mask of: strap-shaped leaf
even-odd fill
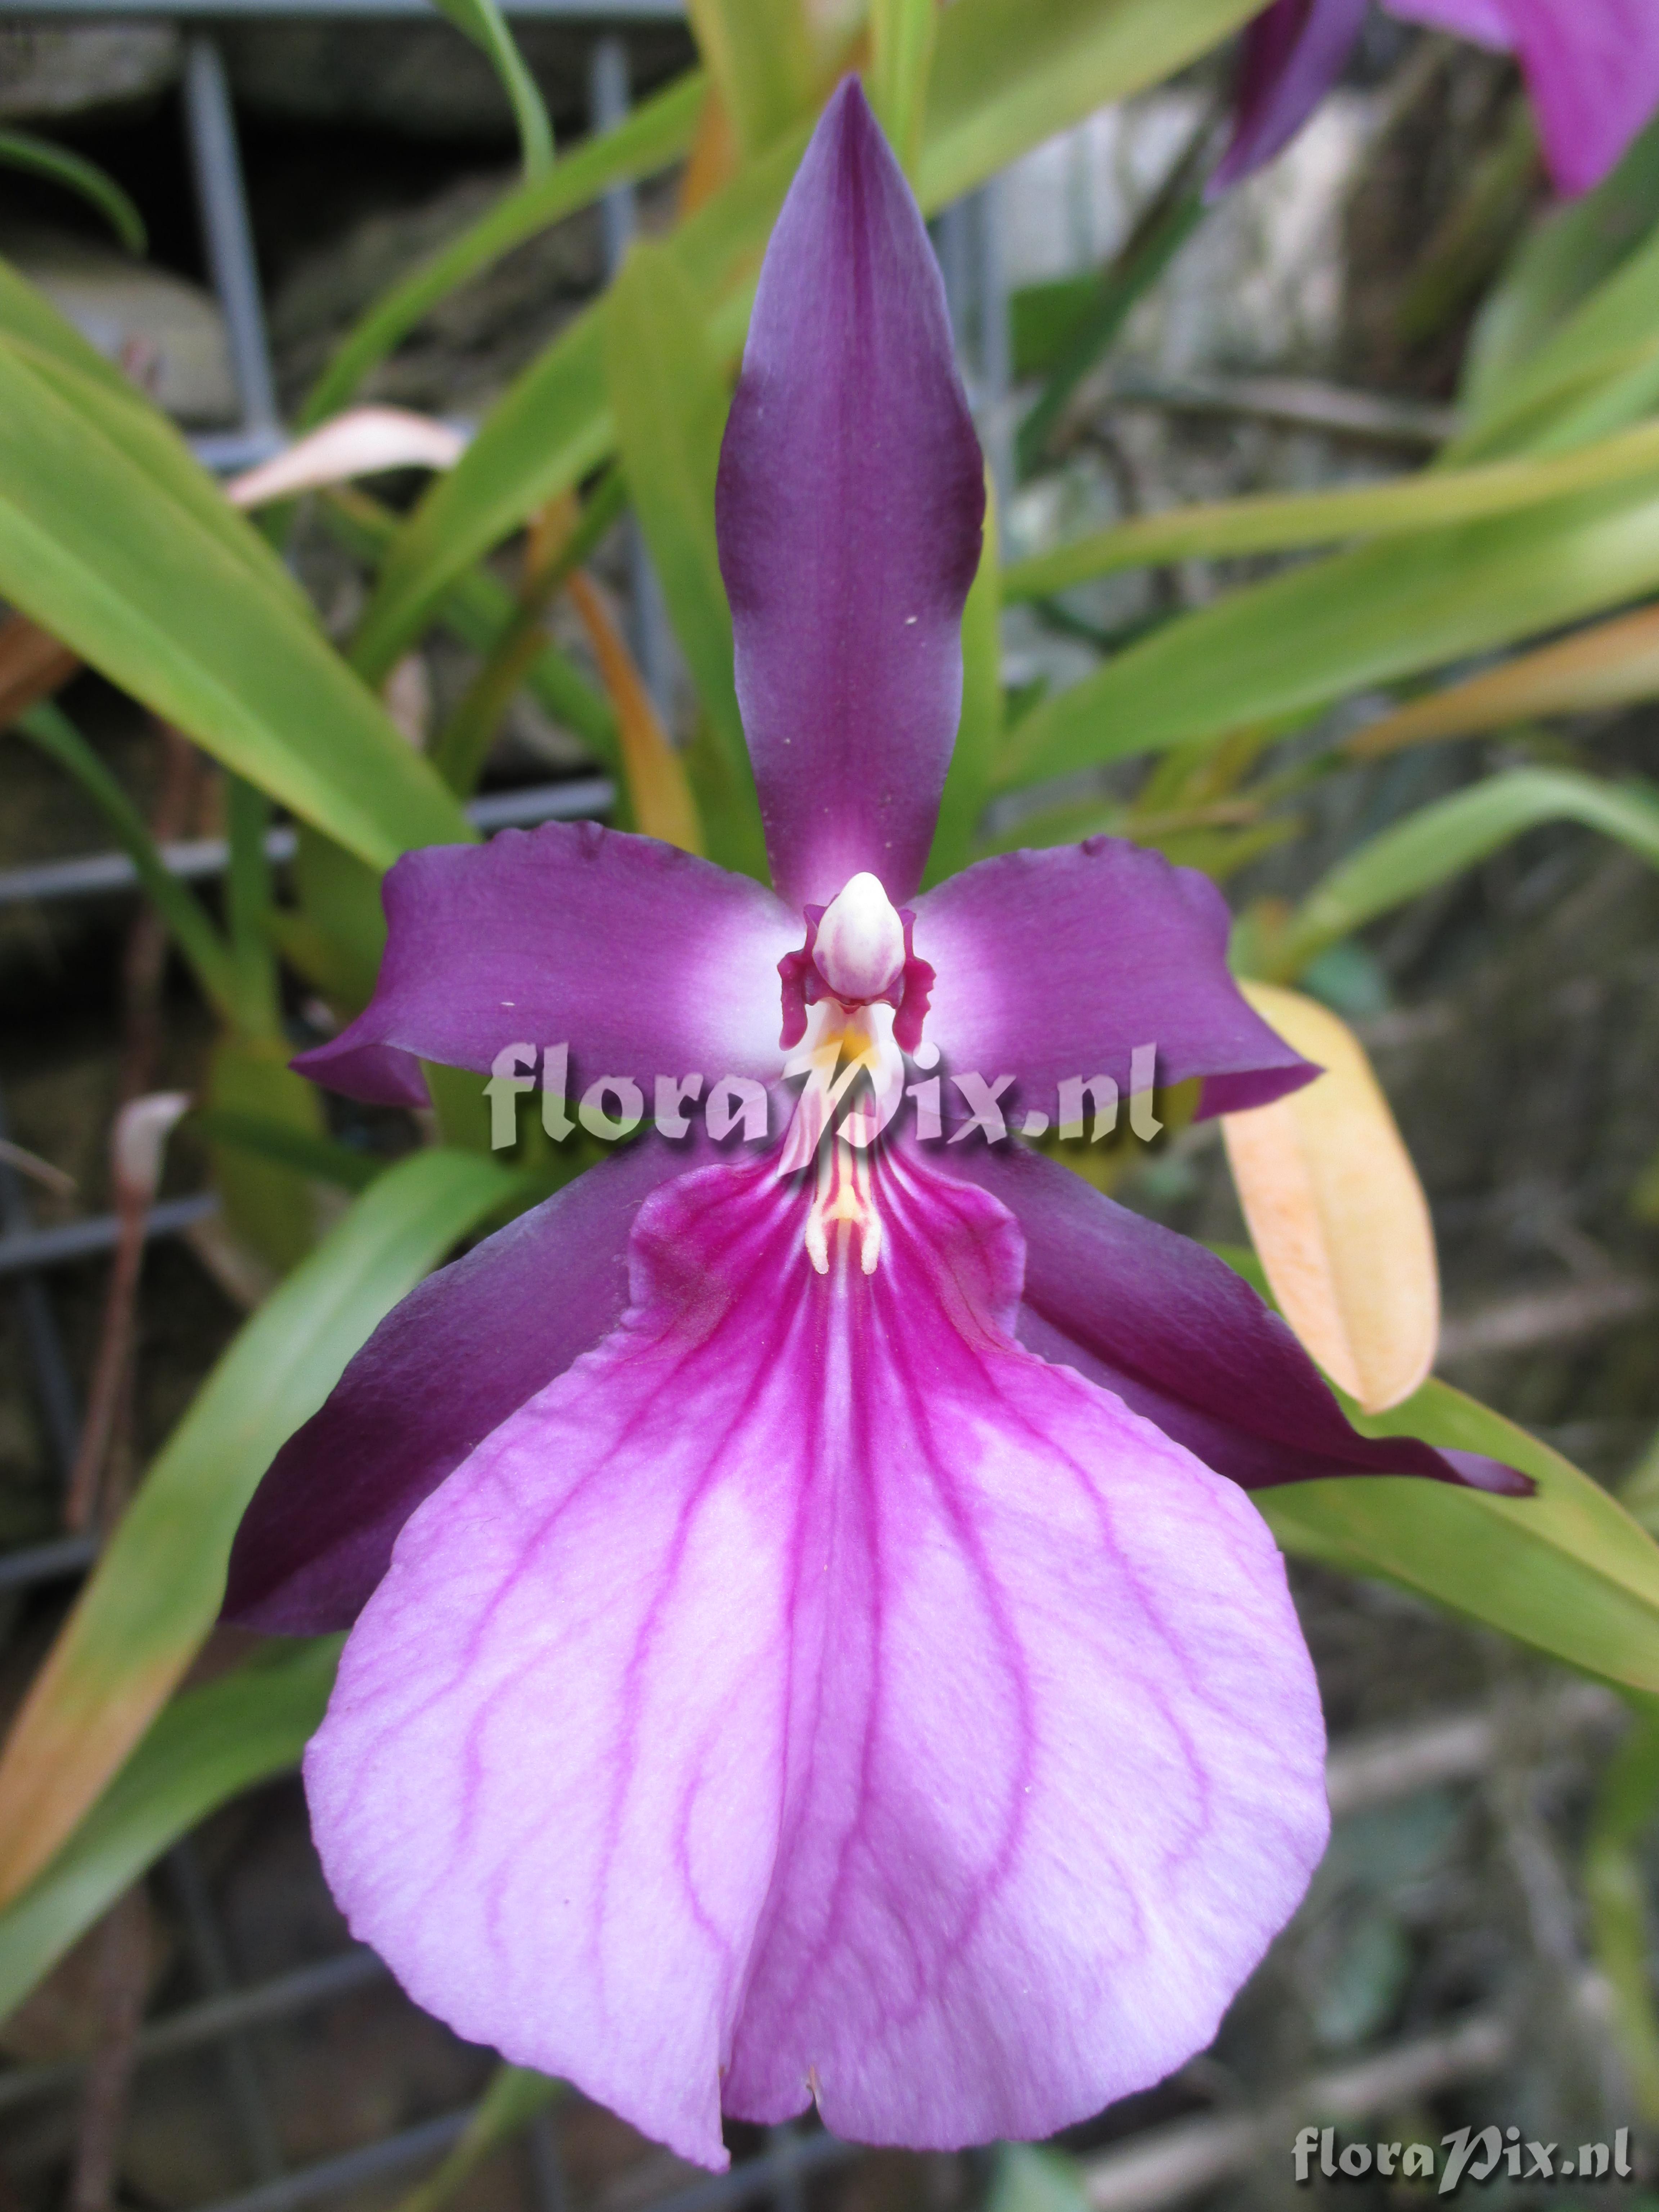
[[[607,374],[622,461],[633,504],[708,726],[713,805],[703,810],[714,859],[764,877],[764,848],[734,680],[732,618],[719,567],[714,527],[714,484],[730,395],[727,376],[708,339],[696,295],[674,259],[659,246],[636,246],[612,289],[605,315]],[[695,755],[688,762],[696,778],[700,763]]]
[[[1616,839],[1659,866],[1659,793],[1643,785],[1614,786],[1573,771],[1538,768],[1506,770],[1420,810],[1357,848],[1318,884],[1297,911],[1278,951],[1275,967],[1294,975],[1318,952],[1380,915],[1461,872],[1527,830],[1557,819],[1577,822]]]
[[[9,2014],[77,1940],[146,1869],[200,1820],[241,1792],[294,1766],[324,1714],[342,1638],[327,1638],[272,1645],[233,1674],[178,1697],[160,1716],[76,1832],[25,1893],[0,1914],[0,2018]]]
[[[105,170],[80,155],[33,134],[0,130],[0,166],[23,170],[45,177],[72,192],[100,212],[130,252],[143,254],[148,239],[142,217],[130,197]]]
[[[689,10],[701,56],[718,88],[744,155],[751,158],[767,150],[780,137],[816,106],[835,60],[805,0],[689,0]],[[845,31],[835,44],[845,45]]]
[[[221,1600],[229,1545],[248,1498],[283,1441],[319,1406],[349,1358],[390,1308],[465,1234],[512,1199],[514,1178],[486,1158],[434,1150],[418,1154],[382,1175],[244,1328],[220,1360],[155,1463],[69,1617],[0,1753],[0,1899],[16,1896],[58,1850],[143,1735],[212,1626]]]
[[[1322,1480],[1257,1492],[1254,1498],[1285,1550],[1349,1572],[1382,1576],[1587,1672],[1643,1691],[1659,1691],[1659,1547],[1607,1492],[1545,1444],[1445,1383],[1433,1379],[1393,1412],[1369,1419],[1349,1407],[1354,1425],[1370,1436],[1410,1435],[1439,1447],[1491,1455],[1529,1474],[1539,1486],[1534,1497],[1514,1499],[1456,1486],[1384,1476]]]
[[[1435,667],[1621,603],[1659,583],[1659,473],[1648,472],[1620,487],[1577,494],[1504,517],[1394,539],[1337,555],[1226,595],[1128,647],[1092,676],[1039,706],[1019,724],[1005,753],[999,781],[1008,785],[1068,772],[1096,763],[1218,737],[1228,731],[1320,707],[1352,690]]]
[[[164,422],[58,359],[0,338],[0,593],[221,760],[380,866],[411,845],[471,836],[458,805],[329,644],[293,584],[248,524],[230,508]]]
[[[554,161],[553,134],[544,102],[496,0],[433,0],[438,9],[483,52],[493,66],[511,104],[519,136],[525,179],[529,183],[544,176]]]
[[[301,422],[312,424],[331,416],[349,402],[365,377],[440,301],[517,246],[586,204],[611,185],[636,179],[661,169],[685,153],[696,131],[708,86],[702,71],[692,71],[634,110],[623,122],[561,156],[545,175],[508,193],[475,222],[376,298],[343,342],[305,404]]]

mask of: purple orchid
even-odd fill
[[[1590,189],[1607,173],[1659,105],[1659,9],[1651,0],[1382,0],[1389,13],[1516,56],[1536,113],[1548,167],[1559,191],[1570,196]],[[1233,136],[1213,180],[1214,189],[1225,189],[1272,159],[1297,134],[1343,68],[1362,25],[1367,0],[1273,0],[1244,33],[1236,94]]]
[[[305,1775],[322,1863],[356,1933],[458,2032],[576,2084],[688,2158],[722,2165],[721,2112],[773,2124],[817,2103],[831,2129],[867,2141],[932,2146],[1049,2133],[1160,2077],[1200,2047],[1301,1894],[1327,1837],[1320,1701],[1278,1554],[1249,1486],[1368,1470],[1525,1487],[1492,1463],[1358,1436],[1285,1326],[1221,1262],[996,1134],[1014,1076],[1029,1114],[1081,1115],[1076,1068],[1127,1091],[1146,1038],[1164,1082],[1203,1077],[1210,1110],[1266,1102],[1311,1077],[1231,983],[1224,904],[1206,879],[1115,841],[996,858],[917,896],[960,706],[960,613],[980,550],[983,480],[926,230],[854,80],[831,100],[784,206],[765,262],[719,477],[719,533],[775,893],[647,839],[568,825],[406,856],[387,877],[388,953],[372,1006],[303,1066],[359,1097],[420,1097],[419,1056],[484,1073],[516,1039],[563,1040],[613,1100],[656,1085],[659,1126],[426,1282],[387,1319],[269,1472],[236,1540],[227,1613],[268,1631],[354,1627]],[[781,1144],[690,1135],[684,1070],[717,1072],[793,1116]]]

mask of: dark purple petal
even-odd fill
[[[1020,1105],[1057,1119],[1060,1081],[1106,1076],[1127,1097],[1134,1048],[1155,1045],[1158,1084],[1209,1077],[1200,1110],[1209,1113],[1267,1103],[1308,1082],[1317,1071],[1285,1043],[1244,1001],[1225,964],[1230,919],[1223,896],[1208,878],[1126,842],[1100,836],[1080,846],[1006,854],[969,868],[915,901],[915,951],[938,971],[925,1037],[940,1048],[947,1069],[1017,1076]]]
[[[1117,1395],[1216,1471],[1249,1488],[1312,1479],[1370,1473],[1421,1476],[1505,1494],[1529,1495],[1535,1486],[1523,1474],[1474,1455],[1440,1452],[1415,1439],[1366,1439],[1353,1429],[1288,1326],[1226,1265],[1200,1246],[1110,1201],[1066,1170],[1019,1146],[971,1147],[936,1156],[1006,1204],[1025,1234],[1027,1252],[1019,1338],[1043,1357],[1071,1365]]]
[[[651,1136],[591,1171],[426,1279],[390,1313],[351,1362],[324,1406],[286,1443],[255,1492],[233,1545],[223,1618],[270,1634],[317,1634],[349,1627],[386,1571],[395,1539],[412,1511],[489,1433],[613,1328],[628,1303],[627,1242],[638,1207],[656,1188],[698,1165],[707,1155]]]
[[[734,619],[737,683],[776,886],[791,905],[827,904],[854,873],[868,869],[901,904],[921,878],[958,718],[962,681],[960,616],[978,561],[984,500],[982,464],[954,359],[942,283],[918,208],[855,79],[848,79],[829,103],[779,216],[763,270],[720,467],[717,507],[720,562]]]
[[[384,879],[389,938],[373,1001],[339,1036],[300,1057],[295,1064],[318,1082],[377,1103],[425,1103],[416,1058],[486,1073],[502,1048],[520,1040],[544,1047],[568,1043],[582,1084],[603,1075],[632,1075],[650,1092],[656,1074],[775,1076],[780,1066],[778,960],[800,943],[800,925],[760,885],[659,842],[584,824],[550,823],[532,831],[504,830],[487,845],[427,848],[404,855]]]
[[[1271,161],[1297,133],[1340,74],[1363,25],[1367,0],[1275,0],[1245,28],[1234,93],[1234,118],[1231,139],[1210,184],[1212,197],[1224,191]]]

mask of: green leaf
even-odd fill
[[[441,13],[488,57],[507,94],[520,137],[525,182],[537,182],[550,169],[554,156],[553,134],[542,98],[496,0],[433,0]]]
[[[989,796],[992,773],[1002,733],[1004,713],[1001,678],[1000,574],[994,489],[988,470],[985,529],[980,563],[964,607],[963,623],[963,690],[960,719],[923,883],[928,886],[966,866],[974,856],[975,835]]]
[[[1650,362],[1659,342],[1659,231],[1655,232],[1603,279],[1511,374],[1506,376],[1442,454],[1449,465],[1532,447],[1561,433],[1583,403]],[[1632,412],[1639,411],[1639,383],[1632,386]]]
[[[0,340],[0,593],[115,681],[252,781],[381,867],[410,845],[472,836],[459,806],[333,650],[270,550],[226,501],[161,419],[58,360],[14,341]]]
[[[605,315],[607,374],[621,456],[629,492],[711,733],[709,775],[700,775],[696,756],[688,759],[714,860],[764,877],[764,846],[734,682],[732,618],[719,566],[714,526],[715,478],[730,397],[727,380],[708,343],[696,295],[673,258],[660,246],[636,245],[611,290]]]
[[[820,52],[811,10],[804,0],[689,0],[689,10],[702,58],[716,85],[744,155],[750,160],[762,154],[816,104],[830,57]]]
[[[1030,149],[1112,101],[1161,82],[1223,40],[1260,8],[1260,0],[957,0],[941,12],[919,173],[919,197],[930,213],[972,188]]]
[[[102,385],[108,394],[127,404],[137,404],[139,398],[133,386],[115,365],[100,354],[38,289],[30,283],[6,261],[0,258],[0,335],[22,342]]]
[[[235,1672],[179,1697],[164,1710],[70,1838],[28,1889],[0,1914],[0,2018],[8,2015],[106,1909],[166,1850],[215,1809],[246,1790],[296,1765],[305,1744],[322,1720],[343,1638],[332,1637],[272,1644]]]
[[[1079,2161],[1062,2150],[1025,2143],[1002,2143],[996,2148],[987,2212],[1088,2212],[1090,2198]]]
[[[258,1158],[297,1170],[307,1176],[332,1183],[356,1194],[365,1189],[391,1164],[386,1158],[345,1146],[265,1113],[211,1106],[194,1113],[186,1125],[199,1131],[213,1145],[246,1152]]]
[[[223,1018],[229,1018],[237,1000],[231,955],[199,899],[167,869],[139,810],[60,708],[43,701],[21,716],[15,726],[68,771],[100,809],[116,839],[133,863],[143,888],[154,904],[208,1000]]]
[[[313,1249],[316,1240],[316,1205],[307,1175],[301,1168],[240,1146],[222,1147],[212,1146],[212,1177],[220,1194],[223,1220],[231,1231],[279,1275],[290,1272]],[[315,1087],[289,1065],[293,1048],[282,1037],[224,1035],[216,1042],[210,1059],[206,1096],[212,1111],[258,1118],[285,1127],[301,1141],[320,1142],[325,1127],[320,1097]]]
[[[1617,483],[1659,464],[1659,423],[1650,422],[1568,453],[1543,459],[1509,459],[1464,470],[1430,469],[1396,481],[1306,493],[1256,495],[1134,517],[1011,566],[1003,576],[1003,595],[1011,601],[1045,599],[1095,577],[1194,556],[1207,557],[1284,550],[1346,539],[1392,537],[1514,513],[1571,493]]]
[[[43,138],[14,131],[0,130],[0,165],[42,175],[70,190],[100,211],[129,252],[142,256],[148,247],[143,220],[129,196],[103,169],[83,157]]]
[[[343,343],[304,404],[300,427],[309,427],[341,410],[351,398],[364,378],[447,295],[523,242],[592,201],[609,187],[654,173],[684,155],[695,135],[708,84],[702,71],[691,71],[635,109],[623,122],[560,157],[544,176],[507,194],[466,230],[378,297]]]
[[[1504,387],[1555,327],[1640,244],[1659,217],[1659,120],[1639,133],[1613,172],[1594,191],[1554,206],[1523,241],[1481,307],[1465,352],[1459,400],[1472,418],[1491,413],[1500,402]]]
[[[1253,0],[960,0],[942,13],[918,173],[923,210],[934,210],[1071,121],[1162,77],[1223,37],[1253,11]],[[588,309],[516,381],[454,470],[431,487],[399,535],[354,649],[354,662],[373,682],[383,677],[460,575],[535,508],[575,482],[609,453],[615,435],[607,403],[599,310]],[[666,246],[698,298],[712,305],[752,270],[807,138],[805,123],[793,128],[675,231]],[[734,293],[730,339],[739,343],[749,301]]]
[[[940,14],[936,0],[872,0],[868,14],[872,57],[866,80],[875,113],[908,175],[915,173]]]
[[[1357,1427],[1369,1436],[1412,1436],[1437,1446],[1492,1456],[1530,1475],[1540,1486],[1533,1498],[1512,1498],[1420,1479],[1367,1476],[1294,1484],[1255,1492],[1252,1497],[1285,1549],[1350,1573],[1382,1576],[1593,1674],[1640,1690],[1659,1692],[1659,1547],[1612,1496],[1547,1446],[1442,1382],[1432,1380],[1389,1414],[1367,1418],[1344,1406]]]
[[[394,2212],[441,2212],[477,2168],[525,2130],[563,2090],[562,2083],[528,2069],[503,2063],[494,2073],[480,2104],[459,2140],[434,2173],[400,2201]]]
[[[1444,664],[1628,599],[1659,581],[1659,477],[1646,472],[1619,489],[1580,493],[1504,517],[1390,540],[1327,558],[1243,589],[1165,625],[1079,684],[1039,705],[1016,728],[1006,750],[998,781],[1008,785],[1194,740],[1324,705],[1350,691]]]
[[[1528,830],[1549,821],[1574,821],[1612,836],[1659,867],[1659,793],[1638,784],[1612,785],[1573,771],[1538,768],[1504,771],[1419,810],[1362,845],[1343,860],[1311,891],[1292,918],[1274,963],[1276,972],[1296,974],[1322,951],[1387,910],[1456,875]]]
[[[214,1368],[101,1553],[13,1729],[0,1761],[0,1897],[13,1897],[63,1843],[143,1734],[212,1626],[221,1600],[230,1542],[252,1489],[282,1443],[323,1401],[348,1360],[392,1305],[462,1237],[513,1199],[515,1180],[486,1159],[449,1151],[427,1151],[386,1170],[251,1319]]]

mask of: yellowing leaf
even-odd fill
[[[1650,606],[1587,628],[1564,640],[1516,657],[1498,667],[1411,702],[1362,730],[1344,749],[1353,758],[1370,758],[1418,743],[1476,732],[1537,716],[1588,711],[1659,696],[1659,606]]]
[[[1223,1128],[1233,1176],[1257,1253],[1282,1312],[1312,1358],[1369,1413],[1393,1407],[1418,1388],[1431,1367],[1438,1335],[1439,1291],[1433,1237],[1426,1200],[1383,1096],[1358,1039],[1333,1012],[1297,993],[1250,981],[1242,986],[1252,1006],[1288,1043],[1326,1072],[1303,1089],[1268,1106],[1224,1117]]]

